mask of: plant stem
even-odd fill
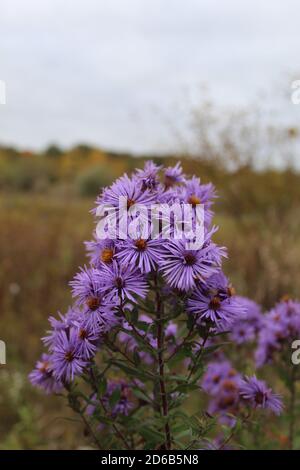
[[[102,397],[99,396],[98,391],[97,382],[94,373],[94,372],[91,368],[90,374],[94,391],[96,392],[97,396],[105,414],[109,419],[111,417],[110,416]],[[116,425],[117,424],[112,423],[112,427],[114,430],[116,434],[121,440],[124,444],[125,448],[130,451],[130,447],[128,444],[126,439],[122,433]]]
[[[121,311],[128,324],[131,328],[134,333],[138,339],[142,341],[151,351],[155,352],[155,350],[147,339],[147,333],[143,334],[140,333],[140,332],[130,320],[126,314],[125,313],[122,303],[121,302],[120,309]]]
[[[80,411],[79,412],[79,413],[83,422],[91,436],[93,437],[95,443],[100,450],[102,449],[102,447],[99,440],[98,440],[97,436],[94,431],[92,427],[89,423],[84,414],[84,412]]]
[[[207,333],[203,339],[203,341],[196,356],[194,364],[191,369],[187,379],[187,382],[190,382],[189,381],[196,370],[198,363],[199,360],[204,350],[206,342],[207,342],[209,335],[209,328],[207,332]]]
[[[69,384],[64,384],[64,386],[68,394],[69,402],[70,407],[72,408],[74,412],[78,413],[82,420],[85,426],[89,433],[92,437],[97,447],[98,447],[101,451],[102,447],[99,440],[98,440],[97,436],[94,431],[92,426],[91,426],[84,413],[79,402],[79,401],[74,402],[70,401],[70,397],[72,393],[71,386],[70,388]]]
[[[115,344],[114,344],[107,339],[106,338],[105,342],[108,347],[114,352],[117,352],[121,354],[130,364],[135,366],[136,365],[134,361],[127,355],[125,351],[124,351]]]
[[[164,367],[164,330],[162,318],[163,314],[164,307],[161,299],[160,294],[158,289],[156,289],[156,295],[157,317],[157,341],[158,357],[159,379],[160,390],[162,406],[162,413],[164,417],[168,418],[168,401],[167,396],[165,384]],[[170,427],[168,419],[166,420],[165,427],[165,449],[170,451],[171,447],[171,434]],[[156,287],[157,285],[157,277],[155,280]]]
[[[193,326],[192,326],[188,333],[181,343],[175,347],[174,351],[173,351],[167,359],[166,362],[170,361],[181,349],[186,343],[190,338],[191,336],[194,332]]]
[[[236,433],[238,428],[237,423],[232,429],[229,435],[226,439],[224,439],[220,446],[216,449],[218,450],[223,450],[226,446],[232,439]],[[250,419],[251,415],[251,413],[247,414],[242,420],[241,424],[242,426]]]
[[[290,382],[290,394],[289,415],[289,444],[290,450],[293,450],[294,446],[294,439],[295,417],[295,413],[296,385],[295,368],[293,365],[292,368]]]
[[[120,438],[124,445],[127,450],[130,450],[130,447],[127,441],[122,433],[116,425],[112,423],[112,427],[114,430],[117,436]],[[103,401],[101,397],[98,397],[101,405],[105,414],[109,417],[109,414]]]

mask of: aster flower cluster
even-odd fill
[[[241,374],[236,370],[227,359],[222,361],[209,363],[201,382],[201,387],[210,397],[210,399],[207,411],[212,415],[216,415],[221,423],[226,424],[231,427],[235,425],[237,416],[241,416],[249,407],[255,409],[259,408],[264,409],[268,409],[278,416],[281,412],[283,407],[281,397],[273,392],[266,384],[263,380],[258,380],[255,376],[243,378]]]
[[[185,415],[185,411],[175,414],[190,392],[197,390],[200,394],[199,380],[203,372],[203,362],[215,347],[214,337],[230,331],[238,343],[254,337],[260,321],[260,310],[255,304],[238,297],[222,269],[222,260],[227,256],[225,248],[219,246],[212,240],[217,228],[212,225],[213,216],[212,205],[216,194],[212,184],[203,184],[198,177],[187,178],[179,162],[173,167],[166,168],[147,161],[144,168],[136,170],[131,177],[125,174],[109,187],[102,190],[93,213],[100,218],[92,240],[85,243],[90,264],[81,268],[70,283],[74,300],[73,304],[65,314],[49,318],[51,328],[42,340],[47,350],[29,376],[31,383],[49,393],[65,393],[72,408],[82,417],[92,439],[97,447],[148,448],[170,449],[190,430],[200,436],[198,424]],[[247,401],[255,406],[280,411],[279,403],[263,383],[254,378],[244,381],[227,361],[217,364],[210,364],[200,386],[213,397],[209,412],[222,412],[222,417],[239,412],[241,400]],[[183,208],[187,205],[193,218],[188,230],[184,231],[186,219],[177,219],[172,210],[167,224],[168,207]],[[203,236],[200,244],[195,245],[195,226],[199,206],[203,208],[202,230]],[[104,427],[113,430],[98,439],[97,435]],[[154,218],[149,217],[154,206],[159,209]],[[189,445],[183,437],[182,447]],[[238,328],[242,325],[245,330],[243,334]],[[95,419],[99,424],[94,430]],[[263,396],[258,403],[259,392]]]
[[[284,355],[289,354],[289,349],[292,342],[300,337],[300,302],[292,300],[287,298],[276,304],[275,307],[264,315],[258,338],[258,346],[256,352],[256,362],[258,367],[272,363],[276,358],[280,359]]]
[[[127,416],[134,407],[134,398],[131,392],[131,384],[122,379],[120,380],[109,380],[107,384],[107,388],[105,394],[101,397],[101,403],[96,394],[91,398],[90,403],[86,409],[86,413],[90,416],[97,417],[97,412],[101,413],[102,406],[104,406],[110,416],[114,418],[119,415]],[[117,400],[114,398],[117,397]]]
[[[256,340],[261,329],[264,323],[261,308],[256,302],[247,298],[238,296],[238,301],[243,304],[244,308],[244,314],[238,317],[236,321],[232,324],[231,329],[230,339],[234,342],[239,345],[249,342],[252,342]]]

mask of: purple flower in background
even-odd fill
[[[255,355],[257,367],[259,367],[267,363],[271,363],[274,359],[275,355],[287,350],[291,341],[300,336],[300,305],[299,301],[285,300],[278,303],[274,308],[264,315],[258,338],[258,346]]]
[[[260,367],[264,365],[272,363],[274,358],[274,354],[282,349],[281,341],[278,341],[278,334],[274,330],[268,329],[264,327],[259,334],[258,346],[255,352],[256,367]]]
[[[116,417],[119,413],[120,414],[127,416],[133,407],[133,403],[131,393],[131,386],[124,380],[114,381],[112,380],[108,382],[107,393],[107,398],[113,395],[116,391],[119,392],[119,398],[117,402],[113,405],[111,409],[111,413],[112,417]]]
[[[177,324],[170,322],[167,326],[165,332],[166,339],[167,338],[176,337],[178,330]]]
[[[108,411],[112,418],[116,418],[119,415],[129,416],[128,415],[134,406],[133,397],[131,391],[131,389],[134,384],[128,383],[122,379],[120,380],[108,380],[107,384],[107,388],[105,393],[102,397],[102,402],[106,410]],[[89,416],[92,416],[99,407],[102,412],[102,406],[100,402],[94,394],[91,399],[91,402],[88,406],[86,411]],[[116,401],[112,406],[110,401],[111,397],[115,394],[116,396]]]
[[[139,345],[135,338],[128,333],[132,331],[132,327],[125,321],[122,327],[129,332],[121,331],[118,336],[120,343],[124,346],[126,350],[132,353],[136,352],[141,360],[146,364],[152,364],[154,360],[152,355],[148,351],[144,351],[139,348]],[[149,324],[149,328],[152,323],[153,323],[151,318],[147,315],[140,315],[139,321]],[[151,333],[147,333],[147,339],[151,346],[156,347],[157,343],[155,339]],[[138,330],[140,334],[144,334],[143,330]]]
[[[201,382],[201,386],[204,391],[213,396],[218,394],[220,389],[220,385],[224,379],[237,376],[237,373],[229,361],[222,361],[220,362],[213,362],[209,363],[209,364]]]
[[[258,304],[251,300],[247,298],[238,296],[237,299],[243,305],[244,309],[244,314],[239,316],[236,320],[231,327],[231,333],[230,337],[235,343],[240,344],[251,341],[255,340],[256,336],[260,330],[263,324],[263,318],[262,314],[261,309]]]
[[[37,387],[42,389],[46,394],[55,393],[59,393],[63,388],[62,382],[54,377],[51,363],[52,359],[50,355],[46,354],[42,354],[41,358],[36,364],[35,368],[29,375],[29,379],[32,384]]]
[[[217,415],[220,422],[230,426],[234,425],[236,421],[235,417],[241,410],[248,402],[253,408],[268,408],[276,414],[280,414],[283,407],[281,399],[279,395],[273,393],[271,389],[267,387],[265,382],[257,379],[255,376],[242,379],[241,375],[234,369],[229,361],[225,360],[220,362],[212,362],[209,364],[201,382],[201,387],[210,397],[210,401],[208,407],[208,413]]]
[[[52,359],[53,373],[56,378],[64,382],[68,382],[73,381],[76,375],[81,375],[88,362],[80,355],[79,348],[78,332],[74,329],[71,329],[68,336],[64,331],[58,333],[56,343],[52,355]]]
[[[253,327],[245,322],[243,322],[235,321],[231,328],[231,332],[230,336],[231,340],[235,342],[236,344],[240,345],[247,342],[253,341],[255,338],[255,332]]]
[[[236,420],[234,416],[238,414],[240,404],[239,389],[241,378],[240,374],[234,369],[229,361],[224,361],[220,362],[213,362],[209,364],[201,382],[201,388],[211,396],[208,407],[208,412],[213,415],[216,414],[220,422],[231,427],[235,425]]]
[[[243,399],[247,401],[255,408],[261,408],[270,409],[274,414],[279,415],[281,414],[283,407],[281,396],[272,392],[272,389],[267,387],[265,381],[259,380],[254,376],[250,377],[246,377],[242,382],[240,386],[240,394]]]
[[[129,265],[123,265],[115,261],[109,266],[104,266],[101,272],[101,276],[103,280],[103,286],[101,290],[108,295],[108,298],[115,301],[118,299],[124,301],[127,299],[132,302],[136,302],[136,296],[144,298],[147,293],[148,287],[144,277],[137,268]]]

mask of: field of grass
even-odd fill
[[[90,236],[92,225],[92,218],[89,212],[93,201],[69,200],[57,197],[47,197],[19,194],[7,197],[2,195],[0,199],[0,261],[0,323],[1,339],[5,341],[7,346],[7,365],[1,366],[0,379],[0,448],[56,447],[63,446],[72,447],[74,438],[81,427],[61,418],[68,415],[66,407],[62,400],[42,396],[27,383],[27,375],[41,351],[40,337],[46,328],[48,315],[67,308],[71,299],[68,283],[76,271],[77,267],[85,262],[84,246],[82,242]]]

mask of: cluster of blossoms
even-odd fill
[[[258,339],[258,346],[256,352],[256,362],[258,367],[274,362],[275,357],[285,353],[289,354],[289,349],[293,340],[300,338],[300,302],[286,298],[280,302],[272,309],[264,315],[260,329]]]
[[[187,178],[179,163],[173,167],[163,168],[150,161],[130,177],[125,175],[103,190],[96,202],[95,215],[101,213],[108,226],[105,237],[100,237],[96,229],[93,241],[85,242],[90,263],[81,269],[71,282],[74,303],[64,315],[60,314],[58,319],[50,317],[51,329],[42,340],[48,350],[37,363],[30,375],[31,382],[49,394],[64,391],[74,395],[74,385],[80,377],[92,387],[86,398],[82,413],[107,421],[122,416],[132,420],[133,434],[138,428],[145,440],[150,439],[147,445],[160,445],[169,450],[174,439],[169,409],[180,405],[188,388],[198,386],[203,352],[207,352],[216,335],[232,330],[232,337],[239,343],[254,338],[260,325],[261,314],[257,305],[237,295],[222,270],[222,261],[227,251],[211,240],[217,228],[212,225],[212,204],[216,196],[213,184],[203,184],[197,177]],[[243,381],[228,362],[210,365],[202,381],[202,388],[214,397],[210,412],[221,411],[223,415],[237,411],[243,399],[254,407],[269,408],[276,412],[280,412],[280,401],[264,384],[253,377]],[[177,238],[178,226],[184,226],[184,221],[179,221],[171,214],[167,231],[164,223],[168,208],[175,204],[183,208],[187,203],[196,219],[199,204],[204,209],[202,244],[196,248],[189,244],[194,241],[194,231],[181,232],[181,236]],[[163,438],[142,428],[143,418],[134,421],[134,415],[141,412],[141,402],[153,407],[154,418],[162,417]],[[149,215],[153,204],[161,207],[157,221],[160,228],[158,236],[151,237],[153,221]],[[126,233],[116,230],[119,236],[111,236],[110,221],[117,219],[117,230],[126,211]],[[185,384],[175,370],[169,376],[165,371],[172,369],[175,359],[180,367],[187,367]],[[141,204],[147,211],[142,214],[133,209]],[[105,377],[105,387],[99,391],[99,384]],[[146,221],[151,230],[144,231]],[[193,219],[190,229],[196,227]],[[132,226],[136,231],[132,237]],[[130,378],[122,379],[122,374]],[[137,396],[140,401],[132,400]],[[125,448],[128,444],[124,438]]]
[[[107,388],[105,393],[102,397],[100,401],[96,394],[91,398],[91,401],[86,410],[87,414],[96,418],[97,416],[97,412],[101,412],[102,405],[107,410],[110,416],[114,418],[118,415],[122,415],[127,416],[134,407],[134,398],[131,392],[131,384],[122,379],[120,380],[109,380],[107,384]],[[116,396],[118,400],[113,400],[114,396]]]
[[[230,339],[234,342],[239,345],[249,342],[252,342],[256,340],[259,333],[263,324],[263,317],[262,313],[261,308],[257,303],[247,298],[242,297],[238,297],[238,299],[244,306],[244,314],[239,317],[233,324],[230,330],[231,330]]]
[[[255,376],[243,378],[234,368],[228,360],[224,360],[219,362],[210,362],[201,382],[202,389],[211,397],[208,407],[208,412],[213,415],[217,415],[220,422],[229,426],[234,426],[236,422],[236,417],[246,411],[246,407],[269,409],[278,416],[282,410],[282,404],[280,396],[272,392],[271,388],[267,387],[266,383],[262,380],[258,380]]]

